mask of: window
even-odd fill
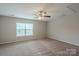
[[[28,36],[33,35],[33,24],[27,23],[16,23],[16,36]]]
[[[26,31],[25,35],[26,33],[26,36],[34,34],[32,33],[33,31],[33,24],[27,24],[25,25],[26,27],[25,33]]]

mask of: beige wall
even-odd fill
[[[74,14],[74,15],[65,16],[57,19],[50,20],[47,25],[48,27],[48,37],[54,39],[61,41],[63,41],[71,44],[78,45],[79,47],[79,16]]]
[[[79,16],[74,14],[75,15],[64,16],[64,17],[51,20],[48,21],[48,23],[40,21],[35,21],[23,19],[8,17],[0,17],[0,44],[3,43],[7,43],[12,42],[19,41],[23,40],[21,41],[25,40],[36,39],[47,37],[61,41],[62,41],[76,45],[78,45],[79,47]],[[34,27],[33,32],[34,35],[29,37],[23,37],[17,38],[16,35],[16,23],[18,22],[29,23],[27,22],[32,23],[33,23]]]
[[[30,39],[28,40],[33,39],[37,39],[46,37],[46,22],[39,21],[35,21],[24,19],[22,19],[10,17],[1,16],[3,17],[0,17],[0,44],[5,43],[13,42],[18,41],[26,40]],[[19,23],[17,22],[28,23],[33,23],[33,34],[35,35],[32,36],[22,37],[18,38],[20,37],[16,37],[16,23]]]

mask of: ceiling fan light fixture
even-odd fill
[[[38,20],[42,20],[50,18],[51,16],[48,15],[47,12],[42,10],[43,11],[38,11],[38,13],[36,13],[36,17]]]

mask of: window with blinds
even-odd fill
[[[33,35],[33,24],[29,23],[16,23],[16,36],[29,36]]]

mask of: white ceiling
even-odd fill
[[[79,12],[79,4],[63,3],[13,3],[15,4],[11,3],[3,3],[5,4],[1,3],[0,4],[0,15],[6,16],[17,17],[29,19],[35,20],[35,15],[33,15],[37,12],[36,11],[44,10],[49,13],[47,14],[51,16],[50,20],[51,19],[55,17],[63,16],[68,15]]]

